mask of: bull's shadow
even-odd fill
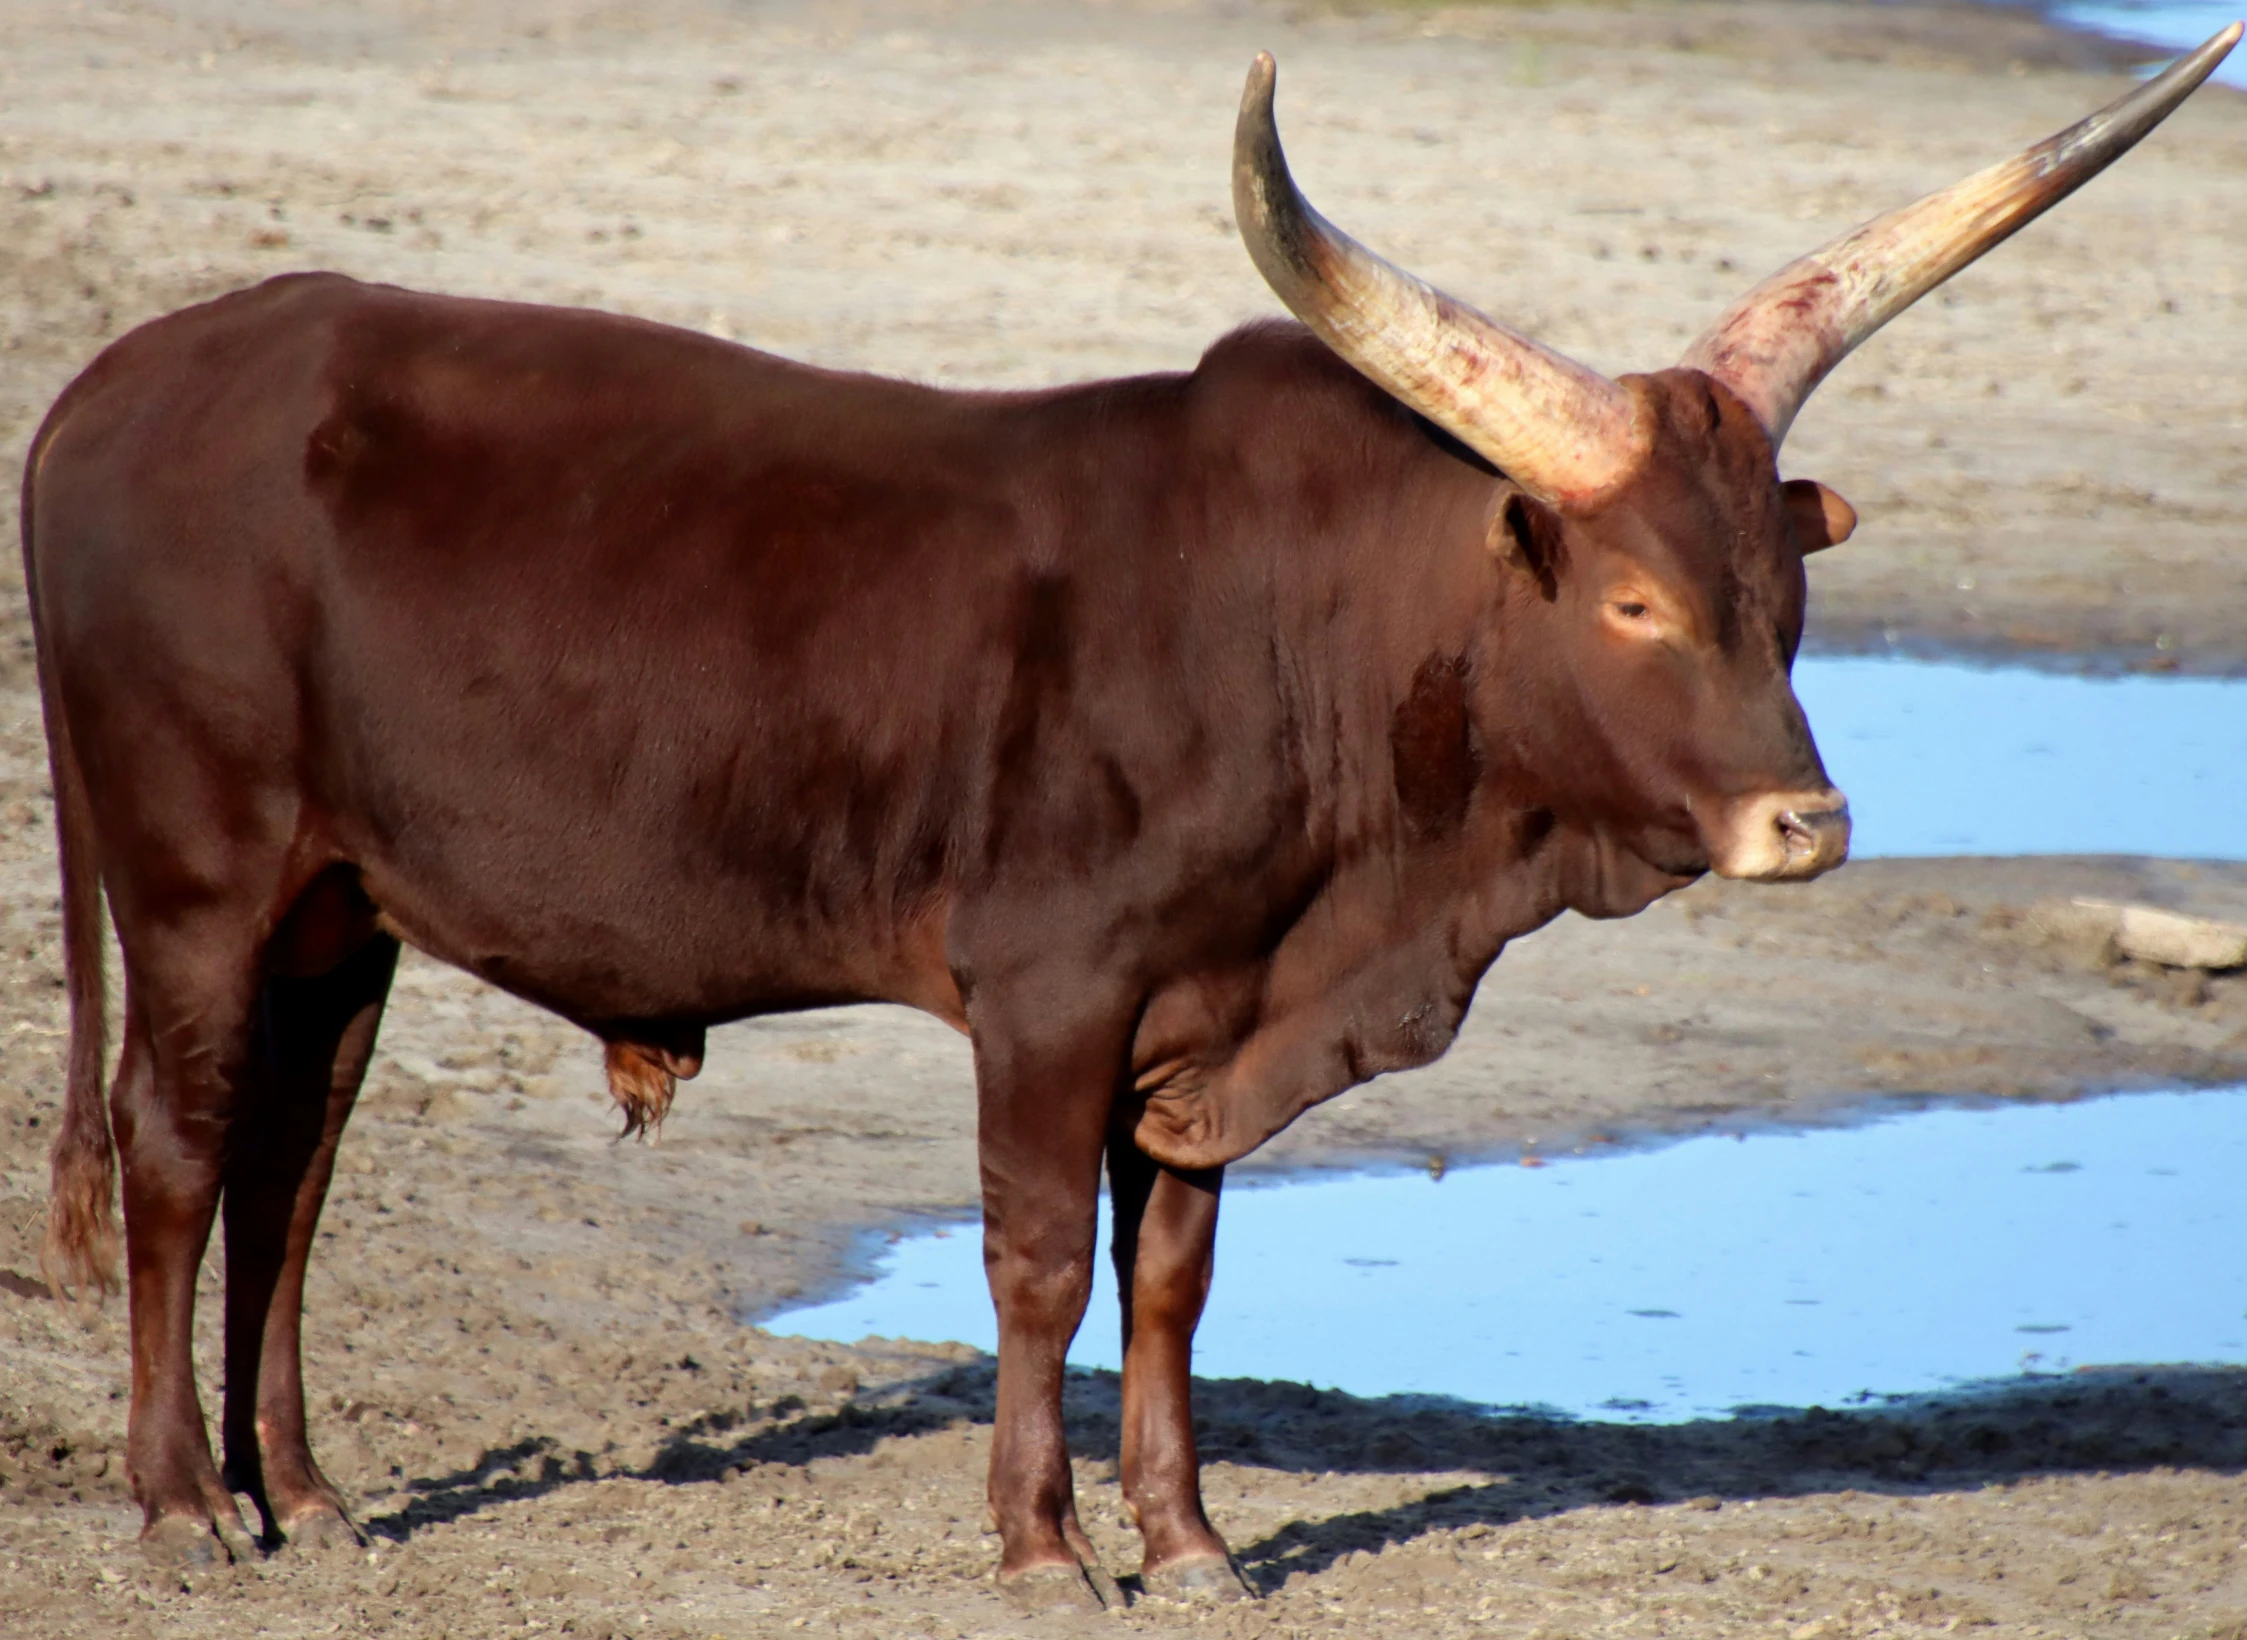
[[[1374,1551],[1438,1528],[1501,1524],[1605,1504],[1787,1497],[1848,1489],[1905,1494],[1974,1487],[2034,1476],[2184,1465],[2228,1474],[2247,1470],[2247,1367],[2110,1369],[2006,1384],[1976,1393],[1840,1412],[1820,1408],[1675,1425],[1628,1425],[1498,1413],[1411,1397],[1372,1399],[1253,1379],[1196,1381],[1197,1432],[1205,1459],[1299,1472],[1461,1473],[1485,1476],[1400,1507],[1297,1520],[1237,1549],[1250,1580],[1266,1590],[1360,1550]],[[790,1397],[762,1410],[712,1413],[671,1433],[648,1466],[624,1471],[541,1438],[493,1449],[467,1470],[409,1481],[412,1504],[368,1523],[377,1536],[396,1539],[493,1504],[616,1474],[674,1484],[715,1483],[731,1472],[867,1453],[881,1440],[991,1421],[996,1369],[983,1359],[871,1392],[833,1412],[811,1413]],[[1078,1456],[1113,1457],[1119,1436],[1120,1386],[1113,1372],[1071,1373],[1068,1430]]]

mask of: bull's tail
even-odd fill
[[[33,546],[35,476],[60,418],[52,415],[31,448],[22,492],[20,526],[49,752],[58,845],[63,945],[70,1034],[64,1109],[52,1150],[50,1196],[41,1260],[44,1276],[58,1297],[89,1290],[98,1298],[117,1286],[120,1240],[116,1207],[116,1151],[105,1108],[106,1002],[102,871],[90,802],[54,677],[52,657],[41,629]]]

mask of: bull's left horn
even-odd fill
[[[2243,34],[2237,21],[2140,88],[2019,156],[1864,225],[1784,268],[1750,293],[1692,345],[1681,362],[1723,382],[1755,412],[1776,447],[1812,390],[1848,353],[1904,308],[2082,185],[2131,148],[2209,76]]]
[[[1236,131],[1233,188],[1236,217],[1251,258],[1283,302],[1341,357],[1382,388],[1482,455],[1531,493],[1562,508],[1594,505],[1641,462],[1651,439],[1637,399],[1626,388],[1506,327],[1395,267],[1334,228],[1307,204],[1288,172],[1272,113],[1276,68],[1269,54],[1260,54],[1250,69]]]

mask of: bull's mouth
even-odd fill
[[[1845,798],[1830,788],[1760,794],[1726,804],[1720,821],[1710,828],[1711,868],[1721,877],[1749,881],[1800,881],[1814,878],[1844,862],[1848,853],[1852,822]]]

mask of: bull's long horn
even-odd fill
[[[2243,34],[2237,21],[2140,88],[2019,156],[1863,225],[1788,266],[1757,287],[1691,346],[1681,362],[1723,382],[1756,413],[1776,447],[1812,390],[1849,352],[1907,306],[2082,185],[2133,146],[2209,76]]]
[[[1390,264],[1337,230],[1307,204],[1288,172],[1272,113],[1276,67],[1269,54],[1259,54],[1249,73],[1236,131],[1233,189],[1236,216],[1252,260],[1285,304],[1341,357],[1382,388],[1481,454],[1530,492],[1558,506],[1594,504],[1636,466],[1650,440],[1636,400],[1623,386],[1518,334]]]

